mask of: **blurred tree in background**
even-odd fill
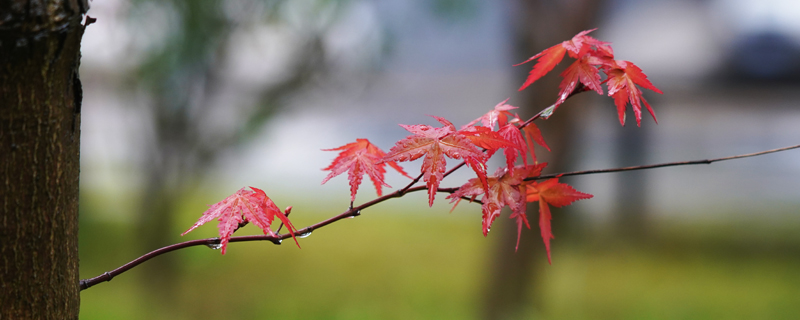
[[[540,244],[542,238],[535,232],[522,233],[520,249],[515,252],[516,235],[512,230],[516,227],[510,219],[498,219],[501,230],[497,235],[503,239],[496,244],[490,266],[491,274],[486,280],[485,319],[517,319],[535,311],[540,311],[542,304],[540,296],[544,294],[541,275],[546,264],[544,249]],[[511,21],[515,56],[522,62],[533,53],[538,53],[580,32],[596,26],[604,7],[605,1],[583,0],[572,1],[550,0],[512,0],[511,7],[516,9]],[[547,132],[546,139],[553,152],[539,152],[542,162],[549,162],[548,171],[564,172],[574,167],[578,153],[576,149],[576,127],[580,120],[578,105],[585,105],[591,97],[579,96],[568,101],[560,108],[558,114],[540,124],[541,132]],[[520,92],[524,115],[531,115],[554,102],[552,92],[558,92],[560,77],[544,77],[529,88]],[[554,234],[564,238],[574,238],[579,236],[580,221],[571,208],[563,208],[553,218]],[[527,216],[538,217],[538,207],[529,206]],[[528,70],[520,67],[518,79],[526,79]],[[567,64],[559,64],[552,73],[558,74],[566,68]],[[537,305],[531,305],[529,301],[536,301]]]
[[[139,216],[136,221],[140,250],[144,252],[178,241],[173,222],[174,213],[179,202],[195,184],[201,182],[220,155],[252,137],[272,114],[301,89],[325,76],[332,62],[324,42],[325,34],[336,21],[347,1],[214,0],[206,1],[158,1],[138,0],[133,2],[130,11],[130,23],[139,26],[154,24],[164,27],[147,45],[149,49],[130,80],[131,92],[145,97],[150,132],[142,132],[145,141],[141,174],[144,178]],[[276,69],[263,80],[249,81],[233,74],[238,50],[243,50],[234,38],[249,33],[251,41],[258,41],[259,32],[278,34],[287,41],[268,43],[283,46],[279,50],[285,54],[284,58],[268,63]],[[175,256],[166,256],[144,266],[147,291],[159,292],[158,301],[169,301],[176,275]],[[242,87],[248,95],[241,97]]]

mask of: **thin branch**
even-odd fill
[[[79,280],[80,290],[84,290],[100,283],[109,281],[116,276],[129,270],[148,260],[169,252],[189,247],[203,245],[216,249],[220,242],[220,238],[211,238],[187,241],[163,247],[150,252],[135,259],[111,271],[92,278]],[[313,231],[343,219],[360,215],[360,211],[393,198],[399,198],[408,193],[427,190],[427,186],[420,186],[418,187],[401,189],[348,210],[338,215],[304,228],[296,230],[294,233],[298,235],[309,234]],[[229,242],[260,241],[270,241],[277,245],[281,244],[282,240],[290,238],[292,234],[286,233],[285,234],[267,235],[239,236],[230,238]],[[459,188],[439,188],[436,192],[451,193],[455,192]]]
[[[519,130],[524,128],[534,121],[542,117],[546,119],[555,111],[556,105],[555,104],[543,109],[535,115],[520,125]],[[576,87],[565,99],[565,101],[573,96],[583,92],[591,91],[588,87],[584,86],[583,83],[579,83]],[[550,113],[550,115],[545,115],[546,113]]]
[[[628,171],[650,169],[673,166],[704,164],[710,164],[716,162],[757,156],[800,148],[800,144],[792,146],[745,154],[720,158],[690,161],[665,163],[649,165],[609,169],[579,171],[545,175],[524,180],[538,180],[559,177]],[[100,283],[109,281],[116,276],[144,262],[162,254],[176,250],[193,246],[204,245],[214,248],[220,244],[219,238],[208,238],[183,242],[160,248],[150,252],[118,268],[89,279],[80,280],[80,291]],[[296,230],[295,234],[309,234],[313,231],[343,219],[360,215],[360,211],[390,199],[402,197],[408,193],[427,190],[427,186],[409,187],[420,179],[418,176],[409,186],[350,209],[338,215],[301,229]],[[260,241],[270,241],[276,244],[280,244],[282,240],[291,237],[290,233],[285,234],[230,237],[229,242]],[[453,193],[459,188],[438,188],[436,192]],[[459,168],[455,167],[451,171]],[[471,201],[479,203],[481,201]]]
[[[569,176],[585,175],[601,173],[606,173],[641,170],[665,167],[703,164],[710,164],[716,162],[757,156],[784,151],[800,148],[800,145],[795,145],[753,153],[751,153],[719,158],[689,161],[673,162],[647,165],[626,167],[619,168],[592,170],[577,171],[561,173],[549,174],[525,179],[526,181],[535,180],[539,180]]]
[[[411,181],[408,185],[401,189],[396,192],[397,194],[398,192],[401,196],[404,194],[415,184],[423,177],[424,173],[421,173],[421,174]],[[352,202],[351,204],[351,210],[352,208]]]
[[[465,163],[467,162],[463,161],[461,163],[447,171],[447,172],[443,174],[442,179],[443,179],[454,172],[455,171],[467,164]]]

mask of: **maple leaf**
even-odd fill
[[[512,147],[506,147],[504,150],[504,154],[506,158],[507,167],[510,169],[514,167],[518,154],[523,155],[524,164],[527,165],[527,159],[528,147],[521,130],[512,123],[508,123],[498,130],[499,134],[513,144]]]
[[[579,200],[592,198],[594,195],[580,192],[565,183],[558,183],[558,178],[553,178],[540,183],[535,181],[530,182],[526,187],[526,202],[539,201],[539,224],[542,238],[545,245],[548,257],[548,262],[551,263],[550,240],[554,238],[551,228],[551,222],[552,216],[549,207],[551,205],[558,207],[562,207]]]
[[[599,70],[595,65],[597,60],[587,56],[577,60],[561,73],[563,79],[559,86],[560,90],[558,95],[558,99],[555,104],[557,106],[562,105],[577,86],[580,83],[602,95],[603,91],[601,87],[600,80]]]
[[[534,66],[522,86],[517,90],[521,91],[526,88],[545,75],[555,67],[563,59],[566,49],[562,44],[558,44],[547,49],[521,63],[514,65],[517,66],[524,64],[538,58],[538,62]]]
[[[607,42],[606,43],[586,35],[596,29],[581,31],[571,39],[549,48],[514,66],[518,66],[529,62],[538,58],[537,62],[532,69],[523,85],[519,88],[519,92],[524,89],[545,75],[561,62],[566,52],[573,58],[580,59],[587,55],[593,55],[599,57],[613,57],[613,51]]]
[[[551,151],[549,147],[542,136],[539,128],[535,124],[531,123],[522,129],[525,134],[527,146],[531,156],[534,163],[538,161],[535,154],[534,147],[533,143],[535,142],[540,145],[547,149],[545,150]]]
[[[501,167],[491,176],[487,177],[488,191],[484,193],[485,185],[478,179],[471,179],[453,193],[447,197],[451,202],[457,202],[454,206],[464,197],[473,199],[479,195],[484,194],[481,200],[482,204],[482,216],[483,235],[487,236],[492,224],[500,214],[502,208],[507,205],[512,211],[511,218],[516,218],[518,225],[518,234],[517,249],[519,244],[519,238],[521,234],[521,227],[523,223],[529,227],[525,213],[527,200],[525,178],[539,175],[546,163],[535,165],[522,165],[511,168]]]
[[[663,93],[650,82],[640,68],[628,61],[617,60],[606,72],[608,76],[608,95],[614,98],[617,109],[620,122],[624,127],[626,106],[630,103],[634,112],[637,123],[637,127],[641,125],[641,104],[642,101],[657,124],[657,119],[650,105],[642,96],[642,91],[635,85],[638,85],[661,94]]]
[[[243,222],[251,222],[261,229],[265,234],[274,236],[275,234],[270,228],[273,221],[276,216],[285,224],[299,248],[299,244],[295,236],[295,229],[286,216],[261,189],[250,187],[253,191],[243,188],[219,202],[213,205],[206,211],[203,214],[195,224],[181,235],[182,236],[190,232],[196,228],[217,218],[219,222],[218,226],[221,250],[221,254],[225,254],[227,245],[232,235],[240,226]]]
[[[544,141],[538,128],[535,124],[530,123],[520,131],[518,125],[523,122],[518,115],[512,114],[508,111],[518,108],[517,107],[507,104],[508,98],[495,106],[493,110],[476,119],[464,126],[459,132],[471,139],[474,144],[487,150],[487,157],[491,157],[499,148],[505,148],[504,154],[505,154],[509,168],[513,167],[519,153],[525,155],[529,150],[533,160],[537,161],[533,147],[533,141],[539,144],[550,150]],[[498,131],[492,131],[495,125],[499,125]],[[472,126],[479,122],[484,126]],[[524,163],[527,164],[527,158],[524,156]]]
[[[392,147],[387,155],[383,158],[382,162],[395,161],[413,161],[425,155],[421,169],[423,179],[427,184],[429,199],[429,206],[432,206],[437,190],[446,169],[446,156],[453,159],[463,159],[468,166],[473,169],[482,181],[486,180],[485,164],[486,158],[485,154],[476,148],[469,138],[460,132],[456,131],[453,124],[443,118],[432,116],[445,126],[439,128],[423,125],[399,125],[414,134],[399,141]]]
[[[463,126],[462,129],[463,130],[479,122],[485,127],[492,129],[494,128],[494,126],[500,122],[505,122],[505,118],[506,119],[510,117],[515,117],[508,111],[519,108],[506,103],[510,98],[509,98],[497,104],[492,111],[490,111],[482,116]]]
[[[366,139],[357,139],[356,141],[334,149],[323,149],[323,151],[337,151],[342,150],[339,154],[328,167],[321,169],[332,171],[323,179],[322,184],[324,184],[330,179],[346,171],[349,171],[348,178],[350,182],[351,201],[354,201],[358,189],[364,174],[369,176],[375,187],[378,196],[382,196],[382,186],[391,187],[383,181],[386,171],[385,166],[387,164],[408,178],[412,179],[395,161],[380,162],[387,154],[376,146],[372,144]]]
[[[489,155],[493,154],[497,150],[501,148],[514,147],[515,145],[504,137],[498,132],[486,127],[480,126],[476,126],[474,127],[466,127],[458,132],[462,134],[471,140],[473,144],[489,151]]]

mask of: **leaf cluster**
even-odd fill
[[[561,74],[563,78],[555,103],[535,116],[525,121],[512,111],[518,108],[504,100],[483,115],[459,128],[445,118],[432,116],[441,126],[399,124],[412,134],[398,141],[387,153],[366,139],[358,139],[354,142],[323,151],[339,151],[338,156],[323,171],[330,171],[321,183],[347,172],[350,189],[350,205],[351,211],[364,175],[369,176],[380,198],[369,202],[370,205],[394,197],[401,197],[421,179],[427,189],[429,206],[433,205],[437,192],[451,192],[447,198],[456,205],[463,199],[481,204],[483,235],[487,236],[493,223],[500,215],[503,208],[508,206],[511,211],[509,218],[515,219],[518,229],[517,249],[523,226],[531,229],[526,213],[527,203],[539,202],[539,228],[550,261],[550,240],[554,238],[552,232],[550,206],[561,207],[593,196],[558,181],[558,177],[537,182],[547,164],[538,162],[534,148],[534,143],[550,150],[534,120],[549,118],[560,105],[574,94],[591,90],[604,95],[602,85],[606,84],[609,96],[613,98],[622,125],[624,125],[626,105],[631,104],[638,125],[641,125],[641,109],[643,103],[655,120],[654,111],[643,97],[639,86],[661,93],[647,78],[640,68],[630,62],[615,59],[610,43],[597,40],[588,35],[592,30],[585,30],[568,40],[549,48],[521,63],[537,60],[520,90],[524,89],[548,73],[567,55],[576,60]],[[268,235],[275,235],[270,227],[275,217],[279,218],[294,237],[295,230],[287,218],[289,211],[281,212],[262,190],[251,187],[251,190],[242,189],[220,202],[211,206],[188,232],[212,219],[218,219],[223,255],[228,241],[233,233],[246,222],[253,222]],[[382,187],[390,187],[385,181],[386,165],[413,181],[388,197],[382,197]],[[445,189],[439,188],[444,178],[462,166],[468,166],[476,175],[458,188]],[[422,159],[419,176],[413,179],[398,163],[411,161]],[[487,161],[497,154],[502,154],[506,162],[491,175],[487,174]],[[462,162],[447,170],[447,158]]]

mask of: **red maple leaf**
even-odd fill
[[[525,165],[527,165],[527,159],[528,147],[521,130],[512,123],[508,123],[499,129],[500,135],[507,140],[512,143],[512,147],[506,147],[504,150],[504,154],[506,158],[507,167],[510,169],[514,167],[518,154],[521,154]]]
[[[436,128],[425,125],[399,125],[415,135],[406,137],[396,143],[382,161],[413,161],[425,155],[421,169],[424,180],[427,184],[429,196],[429,205],[432,206],[437,190],[446,169],[446,156],[453,159],[463,159],[468,166],[473,169],[482,181],[486,180],[485,164],[486,158],[485,154],[476,147],[467,136],[456,130],[454,125],[445,119],[433,116],[445,126]]]
[[[535,181],[530,182],[526,187],[526,202],[539,201],[539,224],[541,233],[546,249],[548,257],[548,262],[551,263],[550,240],[554,238],[551,229],[551,222],[552,216],[548,204],[558,207],[566,206],[578,200],[592,198],[593,195],[577,191],[570,186],[564,183],[558,183],[558,178],[553,178],[540,183]]]
[[[642,91],[635,85],[638,85],[661,94],[663,93],[650,82],[640,68],[628,61],[616,60],[606,72],[608,76],[608,95],[614,98],[617,109],[620,122],[624,127],[626,106],[630,103],[634,112],[637,123],[637,127],[641,125],[641,103],[642,101],[657,124],[657,119],[650,105],[642,96]]]
[[[525,213],[526,207],[526,187],[525,178],[538,176],[547,163],[536,165],[522,165],[511,168],[502,167],[497,170],[494,175],[487,177],[488,190],[484,195],[485,185],[478,179],[471,179],[448,197],[452,202],[456,202],[454,209],[462,197],[475,199],[479,195],[484,194],[481,200],[483,217],[482,222],[484,236],[487,236],[492,224],[499,215],[503,206],[508,206],[512,211],[510,218],[517,218],[518,234],[517,249],[519,244],[519,239],[523,222],[530,230]]]
[[[371,143],[366,139],[357,139],[357,141],[334,149],[323,149],[323,151],[337,151],[342,150],[339,154],[328,167],[321,169],[332,171],[323,179],[322,184],[326,183],[330,179],[346,171],[349,171],[348,178],[350,182],[351,190],[351,201],[354,201],[358,189],[364,174],[368,175],[372,181],[376,189],[378,197],[382,195],[382,186],[391,187],[383,181],[386,172],[385,165],[389,165],[403,175],[412,179],[396,162],[392,161],[380,162],[387,155],[381,149]]]
[[[180,235],[183,236],[198,227],[214,219],[218,219],[219,238],[220,238],[221,253],[225,254],[228,241],[232,235],[240,226],[243,222],[251,222],[260,228],[266,235],[276,235],[270,228],[273,221],[276,216],[285,224],[299,248],[294,232],[296,230],[286,216],[261,189],[250,187],[252,191],[242,188],[235,193],[210,207],[191,228]]]
[[[538,127],[535,124],[531,123],[522,129],[525,134],[526,139],[527,143],[527,147],[534,163],[538,161],[535,154],[534,147],[533,143],[535,142],[550,151],[549,147],[544,140]]]
[[[613,56],[613,51],[607,42],[600,41],[587,35],[587,34],[597,29],[591,29],[579,33],[571,39],[549,48],[514,66],[518,66],[526,63],[538,58],[538,60],[529,74],[525,82],[519,89],[519,92],[545,75],[555,67],[563,58],[566,52],[573,58],[580,59],[588,55],[599,57],[606,57]],[[594,88],[587,84],[590,88]],[[562,87],[564,86],[562,81]]]
[[[501,148],[514,147],[514,144],[509,141],[499,133],[483,126],[476,126],[472,127],[466,127],[458,132],[470,139],[476,146],[486,149],[489,155],[493,154],[497,150]]]
[[[538,62],[534,66],[530,72],[526,80],[519,89],[520,92],[545,75],[555,67],[563,59],[566,49],[562,44],[559,44],[546,49],[538,54],[531,57],[527,60],[513,66],[518,66],[526,63],[538,58]]]
[[[513,167],[519,153],[525,156],[523,163],[527,164],[527,157],[524,155],[529,151],[535,163],[536,158],[533,146],[534,141],[539,144],[550,150],[544,141],[538,128],[535,124],[530,123],[520,131],[519,126],[523,121],[516,115],[508,111],[518,108],[506,103],[508,98],[495,106],[493,110],[476,119],[464,126],[459,132],[471,139],[474,144],[487,150],[487,156],[490,157],[500,148],[505,148],[504,154],[505,154],[509,168]],[[497,123],[499,127],[498,131],[491,131]],[[471,127],[480,121],[483,126]]]
[[[507,122],[506,118],[515,117],[508,111],[519,108],[506,103],[510,98],[509,98],[501,102],[496,105],[493,110],[476,119],[462,127],[462,130],[475,124],[479,121],[485,127],[492,129],[494,128],[495,124]]]
[[[561,73],[563,79],[559,86],[560,90],[558,95],[558,99],[555,104],[557,106],[561,105],[575,89],[580,82],[590,89],[594,90],[599,94],[603,94],[600,81],[599,69],[595,65],[597,60],[589,56],[584,56],[577,60]]]

